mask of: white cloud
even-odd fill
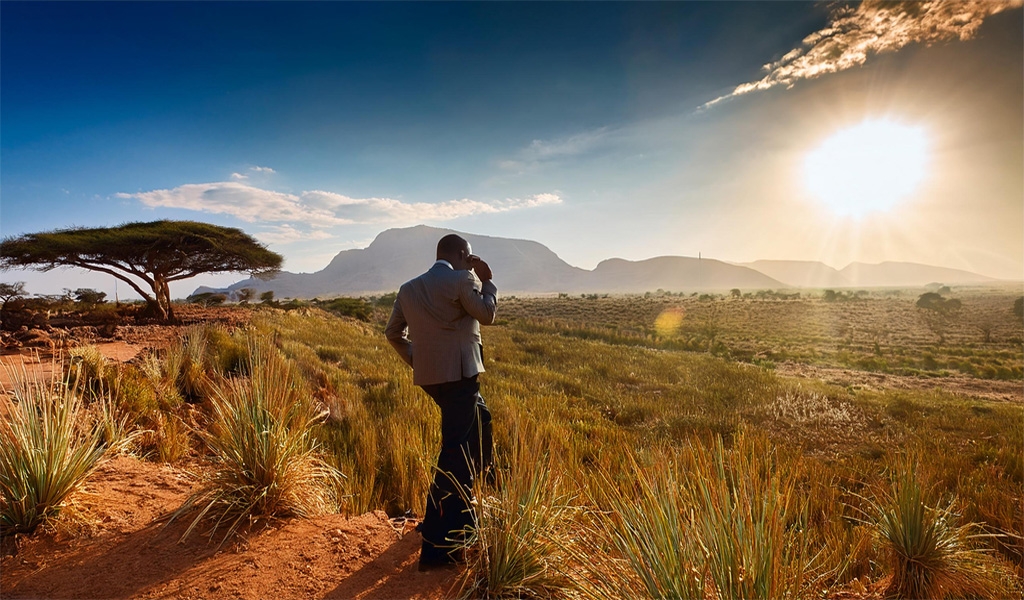
[[[326,239],[321,234],[296,228],[299,224],[315,230],[341,225],[390,223],[399,224],[446,221],[473,215],[500,213],[562,203],[561,197],[554,193],[543,193],[523,198],[510,198],[489,203],[465,198],[436,203],[416,202],[411,203],[389,198],[354,198],[323,190],[305,191],[298,195],[267,190],[237,182],[215,182],[199,184],[187,184],[171,189],[115,194],[120,199],[134,199],[151,208],[173,208],[228,215],[250,223],[281,223],[264,231],[262,239],[276,243],[287,243],[301,239]]]
[[[254,166],[248,169],[257,173],[274,174],[277,172],[275,170],[269,167]]]
[[[417,223],[427,221],[446,221],[473,215],[499,213],[551,204],[561,203],[561,198],[556,194],[549,193],[539,194],[523,199],[511,199],[490,203],[465,198],[435,203],[406,203],[398,200],[386,198],[375,198],[357,199],[330,192],[316,190],[303,193],[303,199],[312,206],[329,210],[338,217],[357,223]]]
[[[248,176],[237,172],[233,172],[230,177],[234,180],[244,180],[248,179]]]
[[[972,39],[987,16],[1024,5],[1024,0],[1009,0],[1003,1],[981,0],[902,2],[868,0],[853,8],[845,7],[835,12],[826,28],[807,36],[800,47],[792,50],[775,62],[764,65],[765,76],[759,80],[741,84],[730,93],[705,103],[700,109],[706,109],[727,99],[781,85],[791,87],[798,81],[841,71],[864,64],[870,55],[896,51],[912,43],[931,43]]]
[[[257,239],[266,243],[282,245],[300,241],[308,241],[329,239],[333,236],[326,231],[313,229],[305,230],[298,229],[288,224],[277,226],[268,226],[259,231],[254,234]]]
[[[304,204],[298,196],[262,189],[236,182],[213,182],[215,183],[187,184],[172,189],[116,195],[120,198],[134,198],[150,208],[176,208],[218,214],[226,214],[247,222],[293,222],[304,223],[314,226],[331,226],[352,223],[335,217],[331,212]]]

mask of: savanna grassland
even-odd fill
[[[1005,288],[967,288],[956,295],[961,304],[955,313],[941,314],[915,306],[923,290],[894,290],[827,293],[796,294],[763,292],[732,295],[677,296],[663,292],[631,297],[593,295],[551,298],[512,298],[503,302],[502,318],[526,322],[534,329],[657,348],[705,351],[730,359],[767,365],[788,361],[814,365],[844,367],[876,372],[930,376],[962,374],[981,379],[1024,380],[1023,321],[1012,312],[1021,290]]]
[[[494,416],[498,482],[477,490],[477,529],[467,565],[451,594],[467,597],[711,598],[852,597],[1014,597],[1020,594],[1024,556],[1024,394],[979,395],[943,384],[956,378],[1022,387],[1024,323],[1012,311],[1020,290],[958,291],[963,306],[939,319],[916,305],[918,292],[895,292],[787,298],[776,295],[502,298],[497,326],[485,328],[484,395]],[[253,518],[384,511],[393,516],[421,513],[439,436],[437,411],[382,336],[388,298],[337,304],[255,308],[245,327],[194,326],[172,347],[129,365],[110,364],[79,348],[63,387],[82,400],[66,418],[84,425],[65,435],[68,445],[83,448],[79,475],[89,475],[98,439],[106,453],[131,453],[174,465],[188,460],[204,468],[173,520],[195,526],[186,535],[243,536]],[[781,376],[782,366],[795,364],[914,379],[916,386],[831,384],[817,378]],[[47,499],[52,507],[34,520],[4,487],[4,527],[29,531],[57,514],[65,497]],[[7,429],[11,449],[36,444],[15,419]],[[13,454],[4,460],[4,483],[32,470]],[[24,395],[14,405],[33,405]]]

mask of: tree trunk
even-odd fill
[[[155,274],[152,284],[152,288],[154,293],[154,300],[147,299],[147,306],[146,313],[165,322],[171,320],[170,306],[168,288],[167,282],[163,276],[159,274]]]

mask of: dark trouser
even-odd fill
[[[426,512],[421,527],[423,538],[421,560],[434,561],[447,560],[449,551],[460,537],[459,532],[474,523],[473,514],[467,501],[471,498],[474,476],[483,474],[490,468],[492,455],[492,437],[491,416],[479,391],[479,384],[475,376],[452,382],[421,386],[441,409],[441,448],[433,481],[426,501]]]

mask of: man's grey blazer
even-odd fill
[[[398,293],[385,333],[387,339],[414,371],[414,384],[421,386],[455,381],[484,372],[480,331],[480,324],[490,325],[495,321],[497,288],[491,281],[481,282],[472,271],[454,269],[442,262],[438,262],[425,273],[403,284]]]

